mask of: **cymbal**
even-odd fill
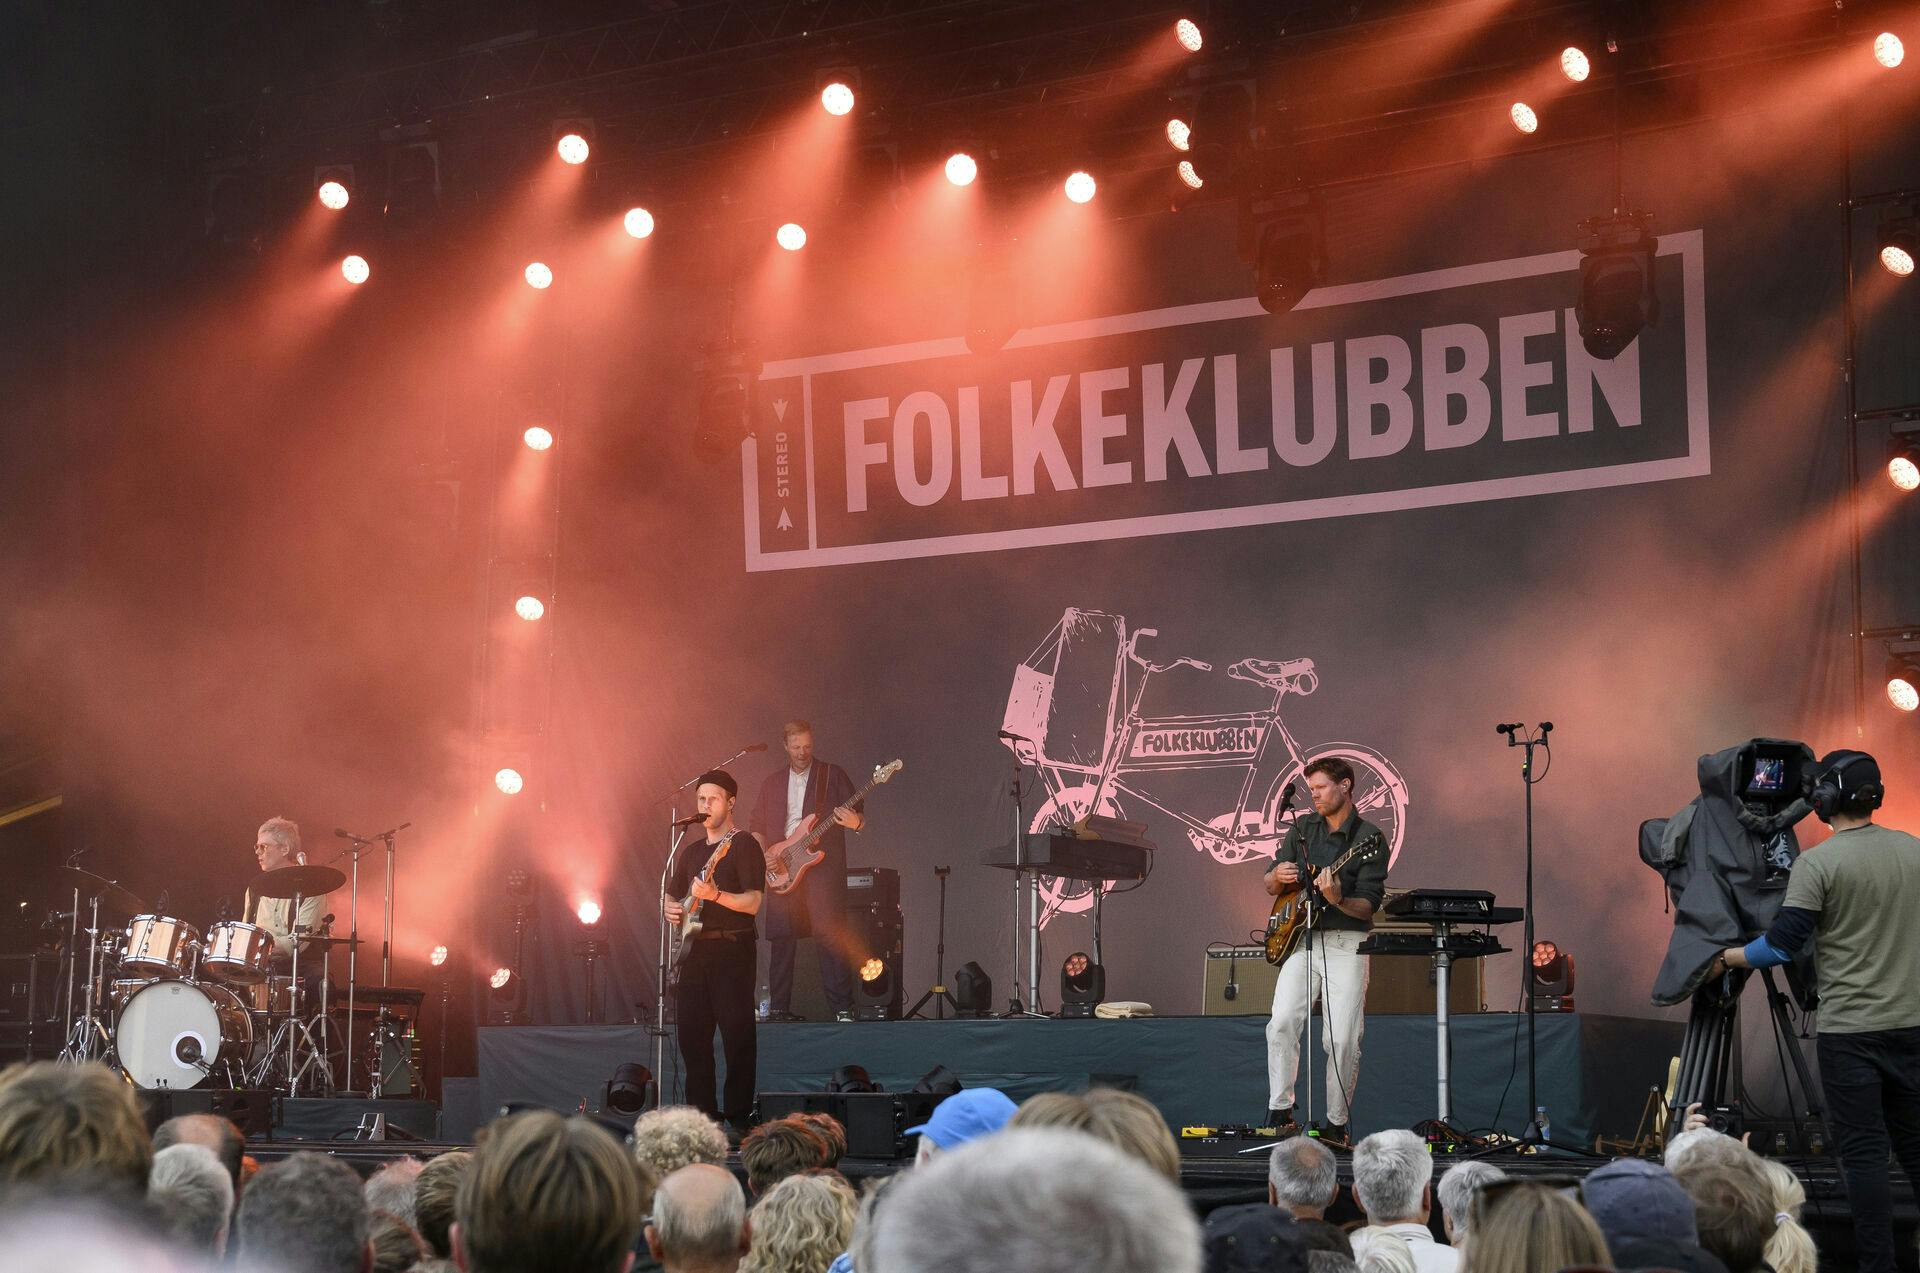
[[[79,889],[83,912],[90,898],[100,898],[102,914],[111,914],[127,919],[147,911],[147,903],[116,883],[82,869],[62,866],[54,868],[54,875],[64,891]]]
[[[256,896],[289,899],[297,895],[306,898],[324,896],[346,883],[346,876],[337,869],[316,865],[302,865],[285,867],[263,873],[252,887]]]

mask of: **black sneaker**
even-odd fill
[[[1329,1122],[1324,1124],[1315,1122],[1311,1134],[1331,1146],[1342,1148],[1350,1147],[1349,1125]]]
[[[1269,1109],[1262,1128],[1272,1128],[1275,1135],[1283,1138],[1298,1135],[1300,1130],[1294,1119],[1292,1108],[1283,1109]]]

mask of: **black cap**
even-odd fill
[[[723,770],[715,769],[702,774],[696,781],[696,791],[699,786],[711,784],[720,787],[731,797],[738,797],[738,784],[730,774]]]
[[[1852,798],[1866,783],[1882,784],[1882,775],[1876,760],[1869,754],[1855,750],[1843,749],[1830,752],[1819,761],[1819,775],[1832,774],[1843,797]]]
[[[1284,1210],[1264,1203],[1228,1205],[1209,1213],[1204,1228],[1205,1273],[1306,1273],[1308,1266],[1307,1246],[1295,1220]]]

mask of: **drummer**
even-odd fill
[[[267,872],[305,863],[297,823],[283,817],[275,817],[262,824],[256,836],[255,855],[261,871]],[[265,929],[272,935],[277,962],[290,960],[293,953],[292,935],[294,926],[288,923],[292,900],[267,897],[253,899],[249,888],[248,921]],[[302,898],[297,919],[297,927],[302,934],[312,935],[325,910],[326,896]]]

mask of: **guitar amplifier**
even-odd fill
[[[1204,953],[1202,1015],[1270,1015],[1279,970],[1266,962],[1264,948],[1258,945],[1215,947]],[[1436,1002],[1431,958],[1379,956],[1371,958],[1365,1008],[1367,1013],[1433,1015]],[[1454,961],[1450,975],[1449,1012],[1453,1015],[1484,1012],[1484,960],[1475,959]],[[1432,930],[1424,924],[1405,925],[1382,922],[1375,924],[1374,933],[1409,931],[1430,939]],[[1231,976],[1234,992],[1230,1000],[1225,993]]]

